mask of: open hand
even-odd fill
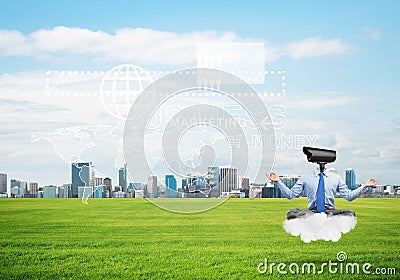
[[[366,181],[365,186],[369,187],[374,186],[379,182],[373,178],[371,178]]]
[[[266,173],[266,177],[267,176],[269,180],[276,182],[279,181],[279,175],[277,173],[273,172],[269,173],[271,174]]]

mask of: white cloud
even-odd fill
[[[335,138],[336,143],[335,148],[339,150],[348,150],[352,151],[356,150],[357,147],[361,146],[362,143],[358,140],[358,141],[349,137],[349,136],[343,133],[336,133]]]
[[[93,31],[88,29],[59,26],[48,30],[42,29],[26,35],[16,31],[0,30],[0,56],[31,56],[41,59],[54,57],[68,59],[64,54],[82,55],[104,60],[111,60],[115,62],[121,62],[132,61],[138,64],[169,65],[195,64],[197,43],[223,43],[246,42],[266,42],[266,61],[270,62],[286,56],[296,59],[334,55],[346,54],[352,51],[354,47],[343,42],[339,39],[331,39],[325,40],[318,38],[308,38],[300,41],[290,42],[277,47],[263,39],[241,38],[232,32],[202,31],[195,31],[187,33],[178,33],[142,28],[131,28],[119,29],[113,34],[102,31]]]
[[[0,56],[16,56],[27,55],[31,54],[31,49],[32,47],[27,37],[23,33],[16,31],[0,30]]]
[[[33,33],[28,36],[35,50],[42,52],[51,52],[66,51],[74,53],[95,53],[102,49],[107,42],[112,36],[102,31],[91,31],[87,29],[75,28],[68,28],[61,25],[50,30],[39,30]]]
[[[357,101],[359,99],[354,96],[347,96],[343,94],[339,94],[335,95],[331,94],[323,94],[325,95],[311,96],[310,97],[294,98],[288,99],[285,104],[289,108],[294,108],[292,109],[300,108],[303,110],[310,110],[310,109],[314,110],[328,108],[336,108],[347,104],[351,104]]]
[[[304,217],[294,219],[286,220],[284,221],[283,226],[286,232],[294,236],[299,236],[304,243],[308,243],[312,241],[322,240],[336,242],[341,238],[342,234],[347,233],[356,227],[357,221],[356,216],[345,216],[343,215],[329,216],[324,213],[315,213],[317,214],[307,215]]]
[[[362,37],[367,40],[377,41],[378,40],[382,37],[381,36],[380,30],[369,26],[367,26],[362,29]]]
[[[384,146],[386,147],[381,147],[381,149],[379,151],[379,156],[380,160],[385,161],[383,162],[388,162],[392,163],[396,162],[400,162],[400,148],[397,146]]]
[[[345,43],[340,39],[335,39],[323,40],[319,38],[309,38],[307,39],[290,43],[285,46],[285,50],[287,55],[295,59],[300,59],[314,57],[318,57],[330,55],[340,55],[347,54],[351,52],[356,48],[350,45]]]
[[[0,54],[4,56],[15,55],[32,55],[39,58],[50,54],[55,56],[59,53],[64,53],[88,55],[92,55],[99,59],[121,61],[134,61],[139,64],[166,64],[179,65],[194,62],[196,55],[196,44],[199,42],[234,42],[237,36],[231,32],[222,33],[214,31],[196,31],[189,33],[180,34],[143,28],[128,28],[117,30],[115,34],[112,34],[101,31],[92,31],[87,29],[59,26],[49,30],[42,29],[27,35],[14,31],[0,30]]]

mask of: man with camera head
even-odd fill
[[[324,212],[328,215],[350,215],[355,216],[354,210],[344,209],[340,210],[335,208],[334,201],[336,193],[347,200],[351,201],[358,197],[364,191],[366,187],[370,187],[375,185],[379,182],[373,178],[368,179],[365,184],[354,190],[350,190],[343,180],[338,174],[330,172],[325,168],[325,163],[333,162],[336,158],[336,152],[332,150],[304,147],[303,152],[307,155],[308,161],[318,163],[319,167],[314,170],[310,173],[301,176],[293,187],[289,189],[279,178],[278,174],[274,172],[266,174],[269,180],[276,182],[284,197],[291,199],[300,196],[303,190],[308,200],[308,209],[302,210],[297,208],[289,210],[287,214],[287,219],[291,219],[311,214]]]

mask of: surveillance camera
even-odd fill
[[[309,162],[318,163],[330,163],[335,161],[336,159],[336,151],[332,150],[308,147],[303,147],[303,152],[306,156],[307,154],[307,159]]]

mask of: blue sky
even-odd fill
[[[72,125],[96,124],[96,120],[76,115],[79,109],[75,101],[67,102],[51,100],[42,95],[43,72],[58,70],[107,70],[119,64],[130,63],[151,69],[175,69],[195,65],[190,53],[181,55],[193,39],[265,42],[267,54],[275,55],[265,63],[266,69],[283,69],[287,71],[287,98],[277,101],[287,107],[288,126],[280,132],[287,134],[319,134],[318,145],[337,149],[340,156],[336,165],[342,176],[346,167],[355,168],[359,183],[373,175],[385,183],[400,183],[400,176],[397,172],[400,162],[400,149],[398,143],[400,131],[399,95],[400,49],[398,1],[387,1],[383,4],[375,1],[228,1],[204,1],[191,3],[182,1],[84,1],[10,1],[2,4],[0,20],[0,88],[5,123],[1,132],[2,155],[6,160],[1,163],[0,170],[20,179],[59,184],[69,180],[69,167],[58,158],[47,143],[31,143],[30,134],[34,132],[49,132]],[[298,150],[277,150],[276,172],[300,174],[310,168]],[[52,179],[50,174],[37,167],[44,161],[28,151],[34,149],[45,153],[49,161],[54,162],[51,168],[58,179]],[[177,59],[172,64],[155,46],[163,43],[180,46],[175,53],[172,47],[171,59]],[[99,158],[94,160],[106,176],[115,171]],[[124,40],[133,34],[146,42],[140,45],[133,39],[127,43],[132,52],[124,48]],[[18,102],[31,102],[36,109],[22,110]],[[143,55],[148,48],[154,51],[154,55]],[[34,129],[27,119],[36,119]],[[39,105],[53,110],[36,110]],[[98,46],[96,42],[102,42],[106,46]],[[304,104],[315,102],[315,107]],[[326,104],[326,100],[332,100],[332,105]],[[16,153],[20,149],[26,152]]]

